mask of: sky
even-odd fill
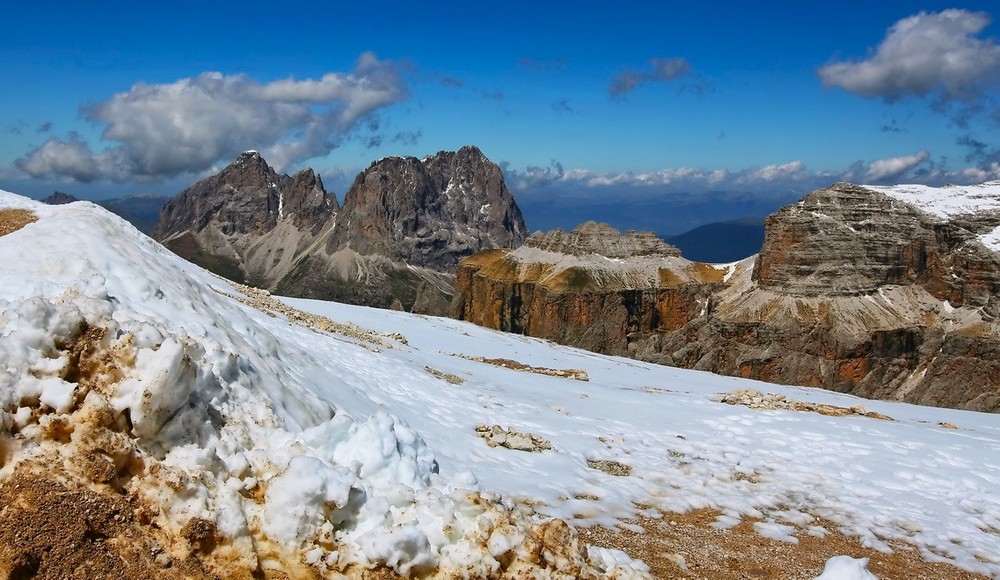
[[[1000,8],[993,2],[693,3],[689,2],[413,3],[197,3],[182,1],[167,3],[13,3],[0,23],[0,66],[6,78],[0,97],[0,187],[38,197],[57,189],[94,200],[144,191],[171,195],[231,162],[242,150],[257,149],[281,172],[313,166],[340,198],[357,172],[387,155],[425,155],[473,144],[505,169],[508,184],[520,201],[578,200],[641,204],[681,196],[723,200],[734,194],[781,200],[839,180],[870,183],[971,183],[1000,178]]]

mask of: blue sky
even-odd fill
[[[0,22],[0,67],[7,77],[0,95],[0,188],[41,196],[58,189],[92,199],[146,191],[170,194],[229,163],[242,149],[258,149],[283,172],[313,166],[340,196],[356,172],[377,158],[395,154],[420,156],[473,143],[507,170],[509,184],[518,196],[632,199],[723,191],[785,197],[839,180],[866,182],[968,182],[1000,178],[1000,25],[996,2],[692,3],[688,2],[418,3],[177,3],[14,3]]]

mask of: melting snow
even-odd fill
[[[45,206],[0,191],[1,207],[29,207],[40,220],[0,239],[0,321],[0,423],[31,426],[22,401],[36,400],[57,412],[72,404],[73,384],[58,378],[57,342],[85,323],[108,328],[110,340],[134,354],[134,365],[108,395],[117,411],[129,410],[134,433],[158,452],[160,466],[181,484],[135,483],[162,506],[162,526],[177,525],[194,516],[214,518],[228,537],[248,537],[254,520],[269,540],[300,551],[319,569],[337,571],[347,564],[384,563],[404,574],[435,565],[474,572],[524,543],[523,527],[502,527],[503,521],[527,522],[513,502],[529,499],[539,514],[584,523],[612,523],[636,513],[637,503],[674,511],[713,506],[723,513],[718,525],[732,526],[745,516],[759,517],[759,532],[788,540],[791,529],[824,518],[873,548],[887,549],[894,538],[914,543],[926,557],[945,558],[967,569],[1000,577],[1000,461],[1000,416],[866,400],[863,405],[896,421],[784,411],[761,411],[714,402],[716,395],[742,387],[786,395],[791,399],[851,407],[858,398],[814,389],[778,386],[608,357],[450,320],[308,300],[284,300],[298,309],[382,333],[384,345],[289,323],[234,300],[232,286],[184,261],[95,205]],[[478,425],[499,425],[550,441],[551,449],[532,453],[489,445],[475,433]],[[535,374],[475,361],[506,358],[531,367],[584,370],[589,382]],[[614,551],[593,549],[591,561],[639,575],[644,568]],[[863,578],[864,565],[831,559],[825,577]],[[628,476],[614,476],[589,466],[602,460],[630,467]],[[472,540],[484,526],[495,531],[479,542]],[[264,489],[260,504],[245,498],[256,489]],[[0,477],[13,470],[13,460],[0,468]]]

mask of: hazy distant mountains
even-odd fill
[[[756,253],[763,242],[763,217],[741,217],[702,225],[684,233],[671,235],[666,227],[683,229],[685,223],[697,223],[707,215],[707,209],[699,205],[683,204],[678,206],[660,201],[649,207],[637,207],[633,204],[586,204],[576,207],[556,199],[542,201],[534,200],[518,204],[527,216],[528,227],[550,229],[557,227],[549,222],[570,220],[571,224],[563,227],[570,229],[576,225],[593,220],[608,223],[622,230],[658,231],[663,239],[680,249],[687,258],[696,261],[715,263],[731,262]],[[146,234],[152,234],[163,207],[171,198],[154,194],[139,194],[95,202],[130,222]],[[746,202],[737,202],[725,211],[759,212],[761,216],[774,210],[763,209],[765,205]],[[79,201],[73,195],[58,191],[41,201],[53,205]]]
[[[150,235],[159,217],[161,209],[170,198],[166,196],[145,193],[94,202],[133,224],[139,230]],[[57,191],[41,201],[51,205],[59,205],[79,201],[74,195]]]

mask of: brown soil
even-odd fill
[[[196,560],[172,561],[165,553],[162,547],[136,520],[134,507],[123,497],[79,487],[71,489],[54,479],[24,470],[19,470],[0,485],[0,571],[6,578],[78,578],[82,579],[171,578],[209,577]]]
[[[19,209],[8,209],[4,210],[0,210],[0,237],[8,234],[20,229],[30,223],[37,221],[37,217],[31,211]]]
[[[578,369],[555,369],[551,368],[530,366],[511,359],[501,358],[489,358],[477,356],[471,356],[459,354],[452,354],[452,356],[514,370],[550,376],[573,379],[583,381],[589,381],[589,377],[585,370]]]
[[[868,557],[870,571],[882,580],[901,579],[980,579],[987,578],[946,564],[924,562],[914,547],[904,544],[893,544],[894,553],[886,554],[862,546],[854,539],[837,532],[830,526],[824,526],[828,533],[824,539],[802,533],[798,535],[799,543],[795,544],[765,538],[756,532],[750,519],[731,529],[720,529],[710,526],[720,513],[709,508],[682,514],[666,513],[662,519],[642,518],[628,522],[642,526],[644,533],[638,533],[624,528],[613,530],[601,527],[579,529],[582,541],[600,546],[619,549],[647,563],[656,578],[700,578],[726,580],[749,579],[813,579],[822,572],[826,560],[835,555],[848,555],[855,558]]]

